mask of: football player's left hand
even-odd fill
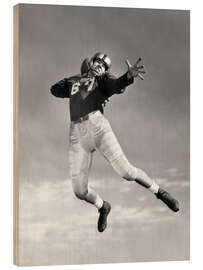
[[[138,77],[142,80],[144,80],[144,78],[142,74],[145,74],[146,73],[144,69],[144,66],[142,65],[139,66],[138,64],[140,63],[141,59],[141,57],[139,58],[138,59],[134,65],[131,65],[128,59],[125,60],[126,63],[128,68],[128,72],[127,75],[129,79],[133,78]]]

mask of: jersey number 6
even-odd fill
[[[77,82],[72,85],[71,94],[72,95],[76,94],[79,90],[80,83],[78,82]]]

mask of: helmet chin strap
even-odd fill
[[[90,77],[102,77],[105,73],[105,72],[102,74],[97,74],[99,73],[93,74],[95,73],[93,68],[91,66],[90,69],[88,71],[88,75],[90,75]]]

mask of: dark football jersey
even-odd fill
[[[93,111],[100,110],[103,114],[103,105],[105,101],[114,94],[118,94],[123,93],[125,87],[132,83],[134,79],[128,80],[126,73],[118,79],[114,76],[108,73],[107,73],[102,77],[93,77],[91,78],[79,75],[74,76],[69,78],[66,78],[60,81],[51,87],[51,91],[53,95],[63,98],[67,97],[70,98],[70,115],[71,121],[76,121],[81,117],[86,115]]]

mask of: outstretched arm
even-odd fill
[[[116,93],[119,94],[119,93],[123,93],[126,87],[134,82],[134,78],[138,77],[143,80],[145,78],[141,75],[145,73],[146,73],[143,65],[139,66],[138,65],[141,60],[141,58],[139,58],[134,65],[131,65],[129,61],[130,60],[126,60],[126,63],[128,67],[128,71],[123,75],[117,79],[116,78],[116,77],[110,74],[108,74],[104,80],[104,89],[108,97],[109,97]]]
[[[142,74],[145,74],[146,73],[144,69],[144,66],[142,65],[139,66],[138,64],[140,63],[141,59],[141,58],[140,56],[134,65],[131,65],[128,59],[125,60],[127,61],[125,61],[127,65],[128,69],[127,75],[128,79],[130,79],[138,77],[142,80],[144,80],[144,78]]]
[[[50,90],[53,95],[57,97],[64,98],[66,97],[67,99],[69,96],[70,84],[68,79],[64,78],[65,79],[61,80],[52,86]]]
[[[108,73],[105,77],[103,81],[103,90],[105,93],[107,97],[111,97],[114,94],[120,94],[124,92],[126,87],[131,84],[133,83],[134,79],[132,78],[128,79],[127,75],[127,71],[125,74],[118,78],[117,78],[113,75]]]

